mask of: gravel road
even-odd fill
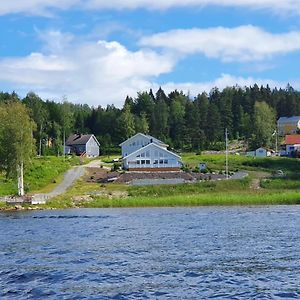
[[[64,193],[68,188],[72,186],[73,183],[85,174],[85,172],[86,168],[91,167],[95,168],[100,167],[100,162],[99,160],[95,160],[85,165],[79,166],[74,167],[68,171],[65,175],[63,180],[54,190],[49,193],[39,194],[35,194],[33,197],[34,201],[41,202],[43,202],[49,199],[60,195]]]

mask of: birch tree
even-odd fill
[[[36,127],[35,123],[30,118],[28,109],[20,102],[12,102],[0,105],[0,170],[5,172],[6,177],[17,178],[18,184],[18,196],[24,196],[24,183],[23,179],[24,169],[29,163],[35,152],[35,142],[33,136],[33,131]]]

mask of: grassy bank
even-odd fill
[[[231,171],[245,170],[250,174],[246,178],[239,180],[205,181],[196,183],[175,185],[139,186],[131,186],[124,184],[116,184],[114,183],[104,184],[85,182],[83,178],[78,181],[64,194],[54,199],[52,199],[44,206],[40,208],[54,208],[89,207],[93,208],[118,207],[152,207],[175,206],[196,206],[219,205],[263,205],[300,204],[300,178],[298,173],[300,169],[300,161],[286,158],[273,158],[259,159],[235,155],[231,155],[229,159]],[[184,162],[194,167],[200,162],[205,162],[211,170],[217,172],[223,169],[224,166],[225,156],[221,154],[213,155],[198,155],[187,153],[183,155]],[[275,171],[281,169],[286,176],[278,178],[272,175]],[[45,187],[49,187],[49,179],[51,182],[51,175],[44,182]],[[108,157],[105,163],[110,163],[112,158]],[[53,165],[54,170],[58,168]],[[62,163],[60,160],[56,163]],[[34,173],[38,172],[36,168]]]
[[[295,189],[286,190],[282,189],[265,188],[255,189],[251,188],[252,178],[249,177],[241,180],[227,181],[204,182],[193,184],[170,185],[158,186],[145,186],[137,187],[111,184],[103,185],[92,183],[85,185],[80,181],[65,194],[57,198],[52,200],[47,204],[47,208],[58,208],[79,207],[90,208],[123,207],[137,207],[194,206],[223,205],[265,205],[300,204],[300,191]]]
[[[93,201],[81,207],[160,207],[187,206],[207,206],[214,205],[219,206],[242,205],[281,205],[300,204],[300,192],[294,191],[293,192],[283,193],[252,193],[244,192],[223,194],[221,193],[217,193],[193,195],[184,195],[156,197],[132,197],[125,199],[117,199],[97,198]]]
[[[33,159],[32,163],[26,171],[24,177],[25,189],[27,193],[32,193],[36,191],[43,192],[49,191],[53,189],[58,182],[63,179],[63,174],[72,166],[80,164],[80,159],[77,157],[72,157],[64,159],[63,157],[53,157],[37,157]],[[8,179],[4,178],[4,174],[0,174],[0,196],[11,195],[16,194],[17,190],[17,185],[16,180]]]

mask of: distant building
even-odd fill
[[[99,156],[100,150],[100,144],[96,138],[93,134],[88,134],[84,135],[80,134],[73,134],[67,139],[65,149],[65,154],[73,154],[83,156],[91,157],[95,157]]]
[[[286,135],[284,144],[282,145],[282,149],[280,153],[281,156],[294,156],[298,157],[300,153],[300,134],[296,135]]]
[[[292,134],[296,134],[300,128],[300,116],[295,116],[291,117],[280,117],[277,122],[278,134],[279,136],[283,136]]]
[[[262,147],[259,148],[254,151],[250,151],[245,154],[248,156],[257,157],[261,158],[268,157],[272,155],[272,150],[267,149]]]
[[[179,170],[182,164],[180,156],[166,149],[168,145],[161,141],[149,135],[139,133],[120,144],[122,151],[122,160],[124,169],[130,170],[131,171],[135,170],[142,171],[164,171]]]

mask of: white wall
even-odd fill
[[[86,152],[87,156],[92,157],[98,157],[99,155],[99,147],[97,143],[93,137],[91,138],[90,139],[86,145]]]

